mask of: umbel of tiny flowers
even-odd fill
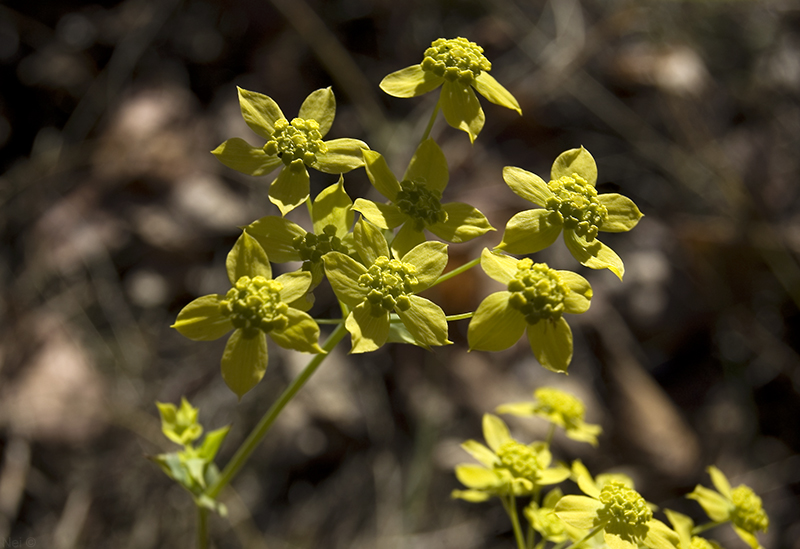
[[[573,272],[551,269],[545,264],[535,264],[528,258],[518,260],[507,255],[484,249],[481,256],[481,266],[488,276],[506,285],[507,289],[490,295],[483,300],[476,310],[468,328],[468,343],[471,350],[500,351],[509,348],[520,339],[526,330],[531,349],[541,365],[552,371],[566,373],[572,357],[573,345],[571,329],[563,317],[564,313],[578,314],[588,310],[593,292],[587,280]]]
[[[592,536],[602,531],[607,546],[612,549],[637,549],[640,545],[652,549],[675,549],[679,541],[677,534],[661,521],[654,519],[651,508],[640,494],[624,483],[616,481],[610,481],[601,488],[590,482],[582,482],[578,485],[587,496],[567,495],[560,499],[555,507],[555,514],[570,526],[588,531],[587,536]]]
[[[574,440],[591,443],[594,447],[598,445],[597,437],[603,430],[599,425],[589,424],[584,421],[585,407],[582,401],[575,396],[551,387],[541,387],[534,392],[534,401],[503,404],[496,409],[497,413],[519,416],[536,416],[541,417],[564,429],[567,436]]]
[[[211,152],[226,166],[252,176],[266,175],[283,163],[283,168],[269,188],[269,197],[284,215],[305,201],[310,191],[309,175],[306,166],[331,174],[341,174],[363,166],[362,150],[369,148],[366,143],[355,139],[345,138],[323,141],[333,122],[336,106],[334,94],[330,88],[319,89],[311,93],[301,105],[298,117],[289,121],[274,100],[263,94],[238,88],[241,111],[245,121],[252,130],[267,141],[263,147],[253,147],[243,139],[231,138]]]
[[[488,446],[474,440],[467,440],[460,446],[481,464],[461,464],[455,468],[456,477],[469,489],[454,491],[451,496],[473,502],[487,501],[491,496],[526,496],[543,486],[560,483],[571,476],[569,468],[559,463],[551,468],[552,456],[546,443],[538,442],[526,445],[512,438],[506,424],[499,417],[486,413],[483,418],[483,434]]]
[[[760,549],[760,545],[755,534],[760,531],[767,531],[769,524],[769,519],[763,508],[761,498],[754,493],[752,489],[745,485],[732,488],[727,478],[721,470],[714,466],[710,466],[707,470],[717,491],[698,485],[687,497],[695,500],[700,504],[711,519],[718,523],[731,522],[734,529],[738,536],[754,549]]]
[[[419,145],[401,181],[396,178],[390,170],[383,156],[374,151],[363,151],[367,174],[375,188],[389,200],[391,204],[382,204],[359,198],[355,200],[354,208],[373,224],[383,229],[393,229],[402,225],[391,244],[391,248],[396,257],[402,256],[412,248],[425,241],[424,228],[443,240],[454,243],[465,242],[482,235],[489,231],[495,230],[481,212],[468,204],[456,202],[441,204],[441,198],[449,179],[447,162],[439,146],[430,138]]]
[[[268,363],[267,335],[281,347],[309,353],[324,353],[318,344],[319,327],[309,315],[289,305],[305,296],[311,283],[312,275],[307,272],[286,273],[273,280],[270,263],[265,252],[253,237],[243,231],[227,258],[227,272],[232,288],[224,295],[216,294],[200,297],[188,304],[179,314],[173,328],[192,340],[208,341],[218,339],[233,330],[225,348],[221,362],[222,376],[229,388],[240,398],[262,379]]]
[[[596,163],[590,153],[582,147],[569,150],[558,156],[551,168],[551,179],[547,183],[537,175],[515,167],[505,167],[503,173],[504,180],[514,192],[523,198],[544,208],[523,211],[513,216],[508,222],[499,248],[513,254],[527,254],[537,252],[551,245],[563,230],[564,240],[571,254],[583,265],[593,269],[608,268],[621,279],[624,273],[624,264],[615,252],[597,239],[598,232],[624,232],[633,228],[643,215],[630,199],[616,193],[598,194],[595,188],[597,177]]]
[[[434,90],[441,85],[441,90],[438,103],[449,125],[467,132],[472,143],[483,127],[485,120],[485,115],[475,94],[474,89],[491,102],[516,111],[521,115],[522,111],[516,99],[488,73],[492,66],[483,54],[483,48],[465,38],[460,37],[453,39],[436,39],[425,52],[423,60],[420,64],[410,66],[385,76],[379,87],[389,95],[401,98],[415,97]]]
[[[191,406],[184,396],[182,397],[180,408],[171,403],[164,403],[156,402],[162,421],[162,431],[165,436],[172,441],[178,444],[187,445],[191,444],[201,436],[203,431],[202,427],[198,422],[198,418],[199,410]]]
[[[343,176],[339,182],[326,188],[318,194],[311,207],[311,215],[313,226],[313,232],[309,232],[286,218],[275,216],[266,216],[245,227],[245,231],[256,239],[265,251],[271,262],[279,263],[303,261],[302,269],[312,274],[311,290],[318,286],[324,276],[322,257],[332,251],[348,254],[354,253],[352,233],[349,232],[354,222],[352,203],[344,188]]]
[[[340,252],[330,252],[323,256],[326,274],[338,299],[351,309],[345,321],[346,328],[351,335],[352,343],[351,353],[371,352],[381,347],[389,338],[391,313],[395,313],[418,345],[426,348],[453,343],[447,339],[448,328],[446,318],[440,307],[417,294],[431,286],[441,274],[447,262],[446,245],[440,242],[424,242],[399,258],[393,258],[381,229],[360,218],[355,227],[355,246],[362,263]]]

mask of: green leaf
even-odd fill
[[[546,206],[547,200],[554,195],[542,178],[532,173],[517,167],[508,166],[503,169],[503,176],[504,180],[514,193],[528,201],[543,207]]]
[[[486,467],[491,468],[499,463],[499,460],[493,451],[484,445],[474,440],[467,440],[461,444],[461,447],[480,463]]]
[[[267,155],[262,148],[253,147],[243,139],[237,138],[233,138],[224,142],[211,152],[223,165],[247,175],[256,176],[260,176],[265,175],[271,172],[281,164],[281,159],[276,156]]]
[[[643,216],[636,205],[631,199],[616,193],[606,193],[598,195],[598,199],[601,204],[607,208],[608,215],[600,228],[601,231],[608,232],[625,232],[630,230],[635,227]]]
[[[411,303],[410,308],[405,311],[396,310],[398,315],[417,343],[425,347],[452,344],[447,338],[448,332],[447,320],[443,311],[439,306],[424,298],[414,295],[407,296]]]
[[[221,445],[225,439],[230,429],[230,425],[210,432],[205,436],[202,446],[198,449],[198,456],[207,462],[213,461]]]
[[[470,350],[499,351],[509,348],[521,338],[527,325],[524,316],[517,310],[511,307],[509,303],[510,292],[502,291],[491,294],[482,301],[470,322],[468,329],[468,342]]]
[[[594,527],[597,516],[597,511],[604,506],[599,500],[584,496],[567,495],[561,498],[556,505],[554,510],[556,515],[566,523],[577,528],[588,530]]]
[[[364,159],[362,155],[362,150],[368,150],[369,146],[362,141],[350,138],[340,138],[324,142],[327,147],[327,152],[316,154],[316,160],[311,166],[322,172],[330,174],[342,174],[364,166]]]
[[[391,258],[388,245],[384,236],[380,229],[362,218],[356,224],[354,232],[354,236],[357,250],[365,265],[371,266],[379,256]]]
[[[412,248],[408,253],[401,257],[401,261],[413,265],[416,270],[415,276],[418,278],[418,285],[414,290],[416,294],[431,286],[441,275],[448,262],[447,245],[440,242],[430,241],[426,241]]]
[[[291,303],[306,295],[312,282],[312,274],[307,271],[294,271],[296,272],[285,273],[274,279],[283,286],[280,292],[280,300],[286,303]]]
[[[319,89],[311,93],[304,101],[300,108],[298,116],[303,119],[314,119],[319,125],[320,132],[323,137],[327,134],[331,127],[336,113],[336,101],[331,87]]]
[[[253,278],[257,276],[262,276],[268,279],[272,279],[272,273],[271,266],[266,253],[257,240],[246,232],[243,231],[226,258],[226,265],[228,277],[231,285],[235,285],[239,278],[246,276]]]
[[[400,184],[389,168],[383,156],[379,152],[368,150],[363,150],[362,154],[364,161],[365,169],[370,180],[374,187],[385,197],[392,201],[395,201],[398,193],[401,189]]]
[[[179,331],[183,336],[196,341],[211,341],[221,337],[234,328],[229,318],[221,313],[219,307],[220,300],[225,296],[215,294],[200,297],[192,301],[181,310],[175,322],[171,327]]]
[[[426,241],[424,232],[416,229],[412,223],[405,223],[396,234],[392,240],[391,247],[393,256],[400,259],[412,249]]]
[[[555,242],[563,227],[562,223],[558,221],[557,214],[545,209],[533,209],[517,213],[507,223],[501,244],[497,247],[511,253],[521,255],[533,253],[543,250]]]
[[[590,284],[585,278],[571,271],[560,270],[556,271],[570,289],[570,293],[568,293],[564,301],[565,308],[565,312],[573,314],[578,314],[586,312],[589,309],[593,292]]]
[[[497,452],[503,444],[512,440],[509,430],[505,422],[500,418],[492,414],[485,413],[482,419],[482,429],[484,437],[489,447],[493,452]]]
[[[352,309],[346,320],[345,324],[346,328],[351,335],[352,345],[350,353],[354,354],[374,351],[381,347],[387,340],[390,326],[389,313],[373,316],[371,312],[371,306],[366,300]]]
[[[316,234],[322,234],[326,226],[333,226],[336,230],[336,236],[341,239],[349,232],[354,223],[353,203],[345,190],[343,176],[340,176],[338,183],[331,185],[319,193],[313,203],[312,210],[313,227]]]
[[[560,154],[554,162],[551,169],[551,179],[555,180],[565,176],[570,177],[577,174],[591,185],[595,187],[597,179],[597,167],[594,158],[585,148],[581,147],[576,149],[571,149]]]
[[[265,216],[244,228],[246,232],[255,238],[264,250],[271,261],[278,263],[282,263],[301,260],[299,253],[293,243],[295,239],[304,237],[307,233],[304,229],[295,223],[285,218],[277,216]]]
[[[360,304],[366,298],[366,290],[357,284],[359,277],[368,271],[365,267],[348,256],[338,252],[330,252],[323,256],[323,260],[327,277],[338,299],[350,307],[354,307]]]
[[[237,87],[240,106],[243,118],[247,124],[253,131],[264,139],[269,140],[274,132],[274,124],[277,120],[286,119],[276,102],[267,96],[259,93],[250,91]]]
[[[278,207],[283,216],[301,204],[308,198],[310,189],[309,175],[302,159],[296,159],[289,165],[283,168],[276,179],[272,183],[269,190],[269,200]]]
[[[493,103],[516,111],[522,116],[522,111],[515,97],[505,88],[501,85],[486,71],[482,71],[475,80],[473,85],[480,94]]]
[[[398,207],[392,204],[382,204],[373,202],[373,201],[361,198],[357,198],[354,204],[353,209],[357,211],[371,223],[382,229],[393,229],[400,225],[409,219]]]
[[[221,365],[222,377],[229,388],[240,398],[250,390],[263,378],[268,362],[267,340],[263,332],[257,329],[252,337],[245,337],[245,331],[241,329],[236,329],[228,341],[223,354]]]
[[[489,250],[485,247],[481,254],[480,264],[485,273],[491,278],[496,281],[506,285],[514,278],[518,270],[517,266],[519,261],[512,257],[499,252]]]
[[[287,327],[282,330],[272,330],[268,335],[281,347],[307,353],[324,353],[323,349],[318,345],[318,341],[320,332],[317,323],[306,313],[290,307],[286,314],[289,321]]]
[[[437,223],[428,227],[431,232],[440,238],[449,242],[456,243],[466,242],[494,230],[486,217],[476,208],[464,203],[453,202],[441,205],[447,216],[446,222]]]
[[[458,82],[444,81],[440,97],[440,105],[446,120],[451,127],[467,132],[472,144],[475,139],[483,127],[485,120],[485,115],[473,90],[470,86],[465,86]]]
[[[409,98],[419,96],[435,89],[444,82],[443,78],[437,76],[431,72],[423,70],[419,64],[413,65],[392,73],[383,78],[379,86],[381,90],[392,96],[400,98]]]
[[[564,240],[567,247],[575,259],[585,266],[594,269],[609,268],[621,281],[624,274],[624,266],[622,261],[614,251],[603,243],[596,239],[589,243],[584,239],[576,234],[573,230],[564,229]]]
[[[404,181],[405,180],[421,183],[428,189],[437,193],[440,198],[447,185],[449,177],[447,162],[443,152],[433,139],[429,138],[422,142],[417,148],[403,177]]]
[[[573,354],[573,341],[571,329],[563,317],[555,321],[551,320],[542,320],[528,326],[527,332],[532,351],[541,365],[547,369],[559,373],[566,373]]]

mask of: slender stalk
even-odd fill
[[[586,541],[591,538],[604,528],[607,523],[602,523],[589,532],[588,534],[578,541],[570,545],[567,549],[571,549],[579,546]]]
[[[319,325],[339,325],[344,323],[345,322],[345,318],[341,318],[337,319],[314,319],[315,322]]]
[[[508,498],[501,498],[507,513],[512,522],[512,526],[514,531],[518,549],[526,549],[526,545],[520,524],[516,507],[515,499],[513,493],[508,495]]]
[[[208,549],[208,509],[199,505],[196,505],[197,511],[196,538],[196,545],[197,549]]]
[[[468,313],[464,313],[453,315],[448,315],[447,314],[446,319],[448,322],[453,321],[462,320],[471,318],[474,314],[473,312],[466,312]]]
[[[480,263],[480,256],[450,271],[441,275],[431,286],[432,287],[436,285],[460,274],[472,268]]]
[[[694,535],[701,533],[707,530],[723,524],[722,522],[716,522],[712,521],[701,525],[697,525],[691,530],[691,534]]]
[[[546,445],[547,443],[548,447],[551,445],[555,430],[556,430],[556,425],[555,423],[551,423],[549,429],[546,440]]]
[[[533,549],[534,547],[535,538],[536,532],[533,527],[529,522],[528,524],[526,541],[528,541],[526,545],[527,549]]]
[[[305,384],[324,360],[328,354],[316,354],[309,362],[305,368],[284,391],[279,398],[267,411],[256,426],[251,432],[222,471],[216,483],[207,490],[206,494],[214,500],[218,496],[222,489],[230,483],[247,461],[252,453],[262,440],[283,409]],[[322,347],[328,353],[341,341],[347,332],[344,324],[339,324]]]
[[[440,99],[438,99],[433,112],[422,138],[421,137],[420,143],[424,142],[429,136],[437,116],[440,109]]]

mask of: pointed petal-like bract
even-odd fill
[[[520,339],[527,325],[523,315],[517,310],[511,307],[509,303],[510,292],[503,291],[491,294],[484,299],[478,307],[468,327],[468,341],[470,350],[499,351],[509,348]]]
[[[402,257],[415,247],[427,241],[424,232],[416,229],[412,223],[404,223],[392,240],[391,245],[392,255],[397,258]]]
[[[427,299],[414,295],[409,295],[411,306],[405,311],[396,310],[398,315],[417,343],[423,346],[440,346],[453,343],[447,339],[448,327],[445,315],[440,307]]]
[[[319,125],[319,131],[323,137],[327,134],[331,127],[335,116],[336,108],[336,102],[334,94],[330,87],[319,89],[311,93],[304,101],[300,108],[298,116],[303,119],[314,119]]]
[[[496,281],[506,285],[514,278],[518,270],[517,268],[518,260],[510,256],[484,248],[481,254],[481,266],[485,273],[491,278]]]
[[[396,198],[398,193],[401,189],[400,185],[396,178],[389,168],[384,158],[380,153],[369,150],[363,150],[362,154],[365,164],[365,169],[370,180],[375,188],[384,196],[393,202]]]
[[[310,187],[310,181],[308,172],[302,160],[298,159],[292,162],[289,166],[285,166],[281,171],[278,177],[272,183],[269,190],[269,198],[279,209],[283,216],[304,202],[309,195]]]
[[[503,444],[512,440],[508,427],[502,419],[492,414],[485,413],[482,419],[482,429],[484,437],[490,449],[496,453]]]
[[[302,297],[307,293],[312,282],[312,276],[310,272],[304,271],[295,271],[280,275],[275,280],[283,286],[280,292],[280,300],[286,303],[291,303]]]
[[[508,166],[503,169],[503,176],[504,180],[514,193],[528,201],[540,206],[545,206],[548,199],[554,195],[543,179],[537,175],[517,167]]]
[[[564,304],[565,306],[565,312],[572,314],[578,314],[586,312],[589,309],[593,292],[590,284],[585,278],[571,271],[559,270],[558,273],[562,279],[570,289],[570,291],[565,298]]]
[[[560,154],[554,162],[551,169],[551,179],[555,180],[565,176],[570,177],[575,173],[592,185],[596,185],[597,177],[597,168],[595,160],[585,148],[581,147],[576,149],[571,149]]]
[[[353,203],[344,188],[343,176],[340,176],[339,182],[328,187],[319,193],[314,201],[312,208],[312,217],[315,234],[322,234],[326,226],[333,226],[336,230],[336,236],[341,239],[347,235],[354,222]]]
[[[402,224],[409,219],[407,215],[401,212],[399,208],[392,204],[384,204],[378,203],[362,198],[357,198],[354,204],[353,209],[358,212],[371,223],[382,229],[393,229]]]
[[[281,159],[276,156],[270,156],[266,154],[262,148],[254,147],[241,138],[233,138],[224,142],[211,152],[223,165],[247,175],[256,176],[266,175],[282,164]]]
[[[268,362],[268,356],[266,335],[258,329],[252,337],[244,337],[245,331],[237,328],[229,339],[226,345],[221,362],[222,376],[228,387],[240,398],[251,389],[263,378]]]
[[[564,229],[564,240],[567,247],[575,259],[585,266],[594,269],[599,269],[608,268],[622,280],[624,273],[624,266],[622,261],[614,251],[603,243],[596,239],[589,243],[584,239],[576,234],[573,230]]]
[[[324,142],[327,148],[326,152],[316,154],[316,160],[311,166],[322,172],[332,174],[339,174],[346,173],[355,169],[362,167],[364,163],[362,151],[369,149],[368,145],[362,141],[350,138],[339,138]]]
[[[301,260],[299,253],[293,243],[296,238],[305,236],[307,231],[293,222],[278,216],[266,216],[245,227],[246,232],[255,238],[264,250],[271,261],[278,263]]]
[[[603,507],[603,503],[596,499],[584,496],[567,495],[561,498],[556,505],[554,510],[556,515],[568,524],[577,528],[588,530],[594,527],[597,516],[597,511]]]
[[[354,232],[354,236],[357,250],[365,265],[372,265],[378,257],[390,257],[389,247],[380,229],[362,218],[356,224]]]
[[[633,201],[626,197],[616,193],[606,193],[598,195],[598,199],[601,204],[606,207],[608,214],[606,218],[603,222],[600,230],[606,232],[625,232],[630,230],[636,226],[643,215]]]
[[[559,373],[566,373],[573,354],[573,341],[571,329],[565,319],[561,318],[555,321],[541,320],[528,326],[527,332],[532,351],[541,365],[547,369]]]
[[[505,88],[501,85],[486,71],[482,71],[475,80],[473,86],[480,94],[493,103],[516,111],[522,116],[522,111],[518,102],[514,96]]]
[[[449,242],[456,243],[466,242],[494,230],[486,217],[476,208],[464,203],[454,202],[441,205],[447,216],[446,222],[437,223],[428,227],[431,232],[440,238]]]
[[[468,440],[461,444],[461,447],[470,454],[470,455],[487,468],[491,468],[499,462],[499,460],[494,452],[484,445],[474,440]]]
[[[381,347],[387,340],[390,326],[389,313],[373,316],[371,311],[373,307],[366,301],[353,308],[348,316],[345,323],[346,328],[351,335],[352,343],[351,353],[361,353],[374,351]]]
[[[262,276],[268,279],[272,279],[272,273],[271,266],[266,253],[255,238],[243,231],[226,258],[226,265],[228,277],[232,286],[242,277],[246,276],[253,278],[257,276]]]
[[[320,332],[317,323],[306,313],[290,307],[287,311],[288,323],[285,329],[281,330],[274,330],[269,332],[269,336],[279,345],[285,348],[308,353],[323,353],[324,351],[319,347],[318,342]]]
[[[553,212],[545,209],[534,209],[522,211],[516,214],[507,222],[502,241],[498,247],[510,253],[521,255],[533,253],[543,250],[555,242],[563,227],[562,223],[553,221]]]
[[[323,260],[327,277],[338,299],[350,307],[354,307],[360,304],[366,298],[366,290],[358,285],[358,280],[361,275],[367,272],[367,269],[361,264],[346,255],[339,252],[329,252],[323,256]]]
[[[269,140],[274,132],[274,124],[277,120],[286,119],[276,102],[267,96],[259,93],[247,90],[237,87],[241,112],[244,119],[247,124],[253,131],[264,139]]]
[[[470,86],[465,86],[457,82],[444,81],[440,98],[440,105],[445,118],[450,126],[467,132],[472,143],[483,128],[485,121],[485,115],[473,90]]]
[[[424,71],[419,64],[416,64],[394,72],[384,77],[379,86],[384,92],[394,97],[403,98],[409,98],[419,96],[435,89],[444,82],[444,79],[428,71]]]
[[[221,337],[233,329],[230,319],[222,314],[219,309],[219,303],[223,296],[215,295],[206,295],[192,301],[182,309],[172,327],[178,330],[183,336],[196,341],[211,341]]]
[[[447,245],[441,242],[427,241],[416,246],[401,258],[401,261],[413,265],[416,269],[415,275],[418,281],[418,286],[413,290],[416,294],[430,287],[439,277],[446,266],[448,260]]]
[[[449,177],[447,162],[443,152],[433,139],[427,139],[418,146],[403,177],[404,180],[415,181],[423,184],[427,189],[437,192],[440,197],[447,185]]]

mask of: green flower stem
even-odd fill
[[[716,522],[712,521],[702,525],[698,525],[694,527],[691,531],[691,535],[696,535],[701,533],[705,531],[725,523],[721,522]]]
[[[197,516],[196,535],[197,536],[196,545],[197,549],[208,549],[208,509],[197,504]]]
[[[420,142],[421,143],[428,139],[436,118],[440,109],[440,99],[438,99],[433,112],[426,129]]]
[[[556,429],[556,425],[555,423],[551,423],[549,429],[546,439],[546,443],[548,447],[551,445],[554,434]]]
[[[338,319],[314,319],[315,322],[320,325],[339,325],[344,323],[345,322],[345,318],[342,318]]]
[[[283,409],[304,385],[336,345],[343,339],[347,332],[344,323],[337,326],[322,347],[326,354],[317,354],[309,362],[305,368],[284,391],[279,398],[269,409],[239,448],[221,473],[216,483],[209,488],[206,493],[211,499],[216,499],[223,488],[228,485],[246,463],[252,453],[262,440]]]
[[[574,543],[566,548],[569,549],[576,548],[591,538],[599,532],[606,526],[606,521],[597,526],[592,530],[585,536],[580,540]]]
[[[526,545],[520,524],[516,507],[515,499],[513,493],[508,495],[507,499],[505,498],[501,498],[507,513],[511,520],[515,535],[518,547],[518,549],[526,549]]]
[[[527,535],[526,539],[527,543],[527,549],[534,549],[534,544],[536,532],[535,531],[530,523],[528,523]]]
[[[456,268],[441,275],[430,287],[436,286],[436,285],[460,274],[474,267],[480,263],[480,257],[478,257]]]
[[[447,314],[446,319],[448,322],[467,319],[471,318],[474,314],[473,312],[466,312],[468,313],[464,313],[453,315],[448,315]]]

